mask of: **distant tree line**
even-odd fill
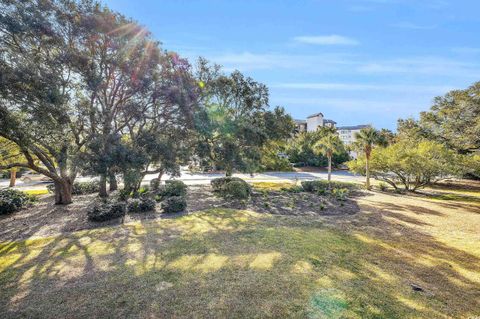
[[[430,110],[421,113],[418,121],[412,118],[399,120],[396,134],[389,134],[371,129],[362,130],[357,136],[357,146],[363,154],[359,159],[349,162],[350,169],[357,173],[366,174],[366,187],[370,188],[369,175],[390,185],[395,189],[403,189],[413,191],[444,178],[453,177],[461,177],[480,178],[480,81],[464,90],[454,90],[440,97],[436,97]]]

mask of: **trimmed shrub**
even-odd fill
[[[187,192],[187,186],[184,182],[176,180],[167,180],[166,183],[165,188],[161,193],[162,197],[181,196],[185,196]]]
[[[160,180],[157,178],[155,178],[150,181],[150,186],[152,190],[157,191],[159,189],[160,185]]]
[[[180,212],[185,210],[187,206],[186,199],[182,196],[172,196],[167,198],[162,202],[161,206],[163,210],[164,213],[175,213]]]
[[[87,209],[87,216],[90,221],[99,222],[110,220],[124,216],[126,211],[126,206],[125,202],[115,201],[117,202],[106,202],[100,201],[90,205]]]
[[[153,211],[155,210],[156,202],[154,199],[150,198],[142,198],[141,202],[139,207],[141,212]]]
[[[315,192],[316,188],[316,185],[314,181],[302,181],[301,184],[302,188],[307,192]]]
[[[84,195],[91,194],[99,192],[100,186],[99,182],[97,181],[89,181],[87,182],[74,182],[73,186],[72,187],[72,195]],[[53,193],[55,188],[54,184],[50,184],[48,185],[47,186],[47,190],[52,193]]]
[[[223,178],[219,178],[211,180],[211,185],[215,192],[216,191],[221,191],[224,186],[228,183],[234,181],[240,182],[244,183],[248,185],[243,179],[236,177],[221,177]]]
[[[220,192],[224,197],[236,199],[248,199],[250,195],[251,191],[250,185],[243,181],[230,181],[223,186]]]
[[[155,210],[155,206],[156,204],[155,200],[154,200],[150,198],[146,197],[144,198],[140,198],[130,199],[127,204],[127,211],[130,212],[144,212],[151,211]]]
[[[82,195],[91,194],[99,192],[100,188],[100,184],[99,181],[90,181],[88,182],[76,182],[73,184],[72,193],[74,195]]]
[[[26,205],[35,201],[35,198],[24,193],[20,191],[12,189],[5,189],[0,191],[0,215],[5,214],[9,214],[17,211],[26,206]]]
[[[140,208],[139,208],[141,200],[138,198],[132,198],[134,199],[129,199],[127,203],[126,208],[127,212],[139,212],[140,210]]]

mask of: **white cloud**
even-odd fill
[[[295,42],[307,44],[318,45],[357,45],[360,43],[356,40],[351,38],[338,35],[326,35],[324,36],[298,36],[293,39]]]
[[[467,77],[472,78],[476,78],[480,77],[480,65],[475,63],[470,63],[452,59],[432,56],[433,57],[419,57],[395,59],[391,60],[378,61],[362,63],[357,69],[358,72],[369,74],[396,74],[394,73],[411,75],[415,74],[418,75],[460,77],[463,78]]]
[[[436,77],[440,76],[446,79],[454,78],[467,80],[480,78],[480,63],[474,59],[456,58],[437,56],[419,56],[384,59],[380,58],[374,59],[370,57],[347,53],[297,54],[273,52],[259,53],[246,51],[242,52],[234,52],[218,53],[207,50],[199,50],[185,51],[181,54],[193,62],[200,55],[205,57],[211,61],[222,65],[227,72],[237,69],[243,72],[248,72],[258,70],[270,70],[275,71],[292,70],[299,74],[331,75],[365,75],[374,76],[379,75],[383,76],[388,75],[403,76],[409,79],[413,76]],[[470,53],[480,52],[477,48],[457,48],[451,51]]]
[[[402,22],[394,24],[393,24],[390,26],[397,28],[405,29],[418,30],[431,30],[436,28],[438,26],[436,25],[422,25],[410,22]]]

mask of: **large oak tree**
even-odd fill
[[[51,178],[55,185],[55,201],[58,205],[71,203],[71,188],[77,173],[76,156],[86,141],[86,134],[84,122],[84,115],[80,106],[82,95],[81,85],[77,71],[78,18],[91,9],[93,5],[89,2],[25,0],[27,1],[3,1],[0,5],[0,75],[0,136],[16,144],[22,153],[22,158],[16,162],[3,166],[3,168],[20,167],[28,168]]]

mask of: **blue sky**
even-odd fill
[[[164,49],[176,51],[193,62],[198,55],[224,66],[226,71],[237,69],[270,87],[270,106],[282,105],[295,118],[301,119],[315,112],[322,112],[326,117],[337,121],[339,125],[372,124],[377,127],[395,129],[397,118],[414,116],[430,107],[433,98],[455,88],[464,88],[480,79],[480,1],[474,0],[299,0],[237,0],[233,1],[207,0],[103,0],[109,7],[135,19],[150,30],[163,45]]]

